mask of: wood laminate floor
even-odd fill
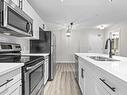
[[[75,66],[74,64],[57,64],[56,70],[56,74],[54,80],[52,81],[47,82],[47,83],[44,89],[44,95],[81,95],[80,91],[74,76]]]

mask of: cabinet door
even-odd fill
[[[48,56],[45,57],[44,68],[45,68],[44,73],[44,83],[45,85],[48,79],[48,74],[49,70],[48,67],[49,65],[48,60]]]
[[[121,86],[124,87],[124,84],[120,83],[121,82],[117,80],[117,78],[112,76],[112,74],[110,77],[109,73],[107,73],[103,71],[100,69],[101,70],[97,70],[97,76],[96,81],[100,86],[101,84],[101,87],[105,89],[110,95],[124,95],[123,92],[121,93],[120,94]]]
[[[85,83],[84,85],[85,77],[85,71],[82,64],[83,64],[82,61],[79,61],[79,70],[78,68],[79,81],[78,80],[80,88],[83,95],[84,95],[84,87]]]
[[[44,86],[46,83],[46,60],[44,63]]]
[[[96,93],[96,95],[111,95],[98,81],[96,84],[96,89],[95,87]]]
[[[77,81],[79,80],[78,77],[78,57],[79,56],[75,55],[75,77]]]
[[[49,65],[48,56],[46,59],[46,83],[48,81],[48,77],[49,69]]]
[[[85,77],[84,86],[85,84],[84,90],[85,94],[83,95],[96,95],[95,92],[95,75],[94,68],[90,66],[89,67],[89,62],[85,61],[84,62],[85,73]]]

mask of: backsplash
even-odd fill
[[[21,53],[29,53],[30,48],[29,45],[29,39],[27,38],[19,37],[9,36],[1,34],[0,35],[0,42],[14,43],[20,44],[22,49]]]

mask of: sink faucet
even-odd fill
[[[108,40],[110,43],[110,49],[109,54],[109,58],[112,58],[112,39],[108,38],[110,39],[107,39],[105,47],[105,49],[108,49]]]

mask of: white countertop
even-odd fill
[[[23,63],[0,63],[0,76],[14,70],[19,68],[23,66],[25,64]]]
[[[27,56],[48,56],[50,54],[48,53],[36,53],[24,54],[24,53],[20,55]]]
[[[99,56],[108,57],[108,55],[104,54],[90,53],[76,53],[76,55],[88,61],[98,67],[99,67],[104,70],[110,73],[111,74],[112,74],[122,80],[127,83],[127,58],[126,57],[114,56],[113,55],[113,59],[121,60],[119,61],[112,61],[114,62],[108,61],[96,61],[88,57],[89,56]]]
[[[2,75],[16,69],[21,67],[25,64],[23,63],[0,63],[0,75]],[[20,55],[27,56],[48,56],[50,54],[48,53],[32,53],[30,54],[22,54]]]

